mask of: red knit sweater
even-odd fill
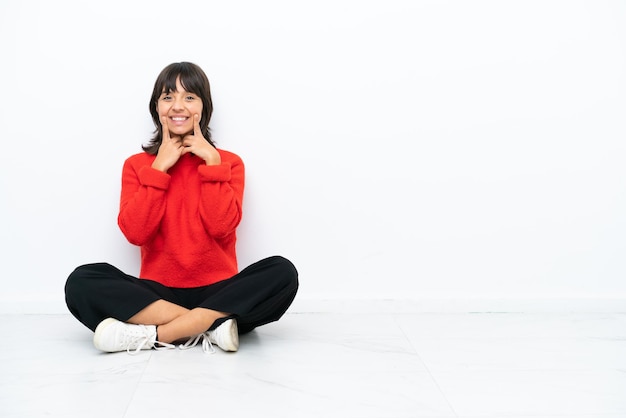
[[[129,242],[141,247],[141,264],[140,277],[156,281],[170,287],[186,288],[207,285],[232,277],[238,272],[236,252],[236,229],[242,217],[242,204],[244,185],[244,164],[238,155],[220,149],[221,165],[207,166],[201,158],[186,153],[166,174],[150,167],[156,156],[144,152],[133,155],[126,160],[123,167],[121,197],[118,225]]]

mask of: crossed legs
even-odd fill
[[[205,332],[218,319],[230,316],[227,313],[204,308],[200,308],[188,309],[170,302],[161,299],[152,303],[126,321],[133,324],[152,324],[157,326],[157,333],[159,342],[169,343]]]

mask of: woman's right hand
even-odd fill
[[[166,173],[178,160],[183,153],[184,149],[182,142],[182,138],[178,136],[171,137],[168,126],[167,117],[161,116],[162,130],[162,141],[158,151],[157,156],[152,165],[152,168]]]

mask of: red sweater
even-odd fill
[[[238,155],[220,149],[221,165],[207,166],[203,160],[191,154],[186,154],[166,173],[153,169],[151,165],[156,156],[143,152],[129,157],[123,165],[120,210],[118,217],[118,225],[129,242],[141,247],[141,264],[140,277],[157,281],[169,287],[187,288],[208,285],[231,277],[238,272],[236,252],[236,229],[242,219],[242,204],[244,184],[244,164]]]

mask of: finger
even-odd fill
[[[200,118],[198,114],[195,114],[194,117],[194,135],[197,136],[202,136],[202,134],[199,122],[200,120]]]
[[[182,153],[185,154],[189,152],[192,152],[193,146],[193,137],[192,135],[188,135],[181,140],[180,145],[181,143]]]
[[[166,142],[170,141],[170,136],[168,123],[167,118],[166,116],[163,116],[159,119],[161,120],[162,128],[162,142]]]

